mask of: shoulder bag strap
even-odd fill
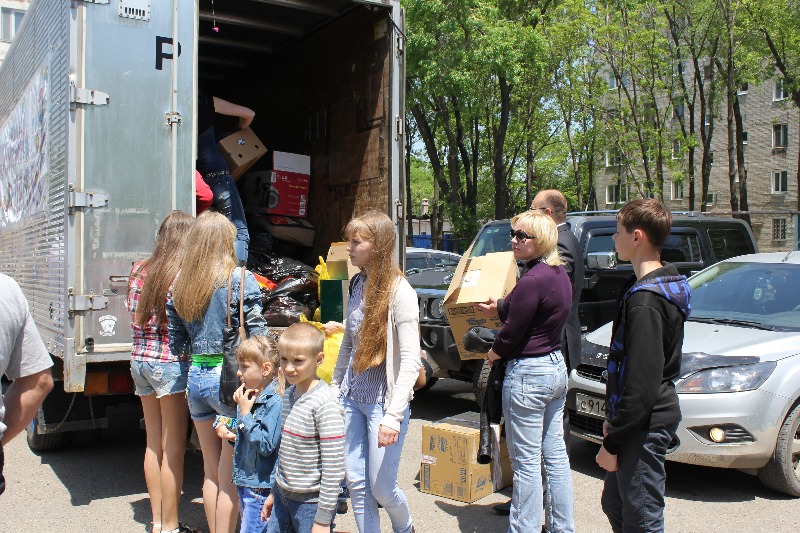
[[[227,327],[230,328],[231,326],[231,316],[230,312],[231,298],[231,289],[232,283],[233,269],[229,275],[228,285],[227,290]]]
[[[240,273],[240,283],[239,306],[239,330],[238,328],[240,339],[245,340],[247,337],[247,332],[245,327],[243,306],[244,308],[244,291],[245,287],[244,285],[245,281],[246,267],[242,266]],[[230,308],[229,311],[230,314]]]

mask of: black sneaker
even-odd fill
[[[337,501],[336,513],[342,515],[347,513],[348,511],[348,503],[346,499],[342,498]]]

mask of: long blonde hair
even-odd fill
[[[367,274],[366,283],[362,290],[364,297],[364,316],[361,329],[359,343],[353,358],[353,369],[357,374],[380,364],[386,359],[387,330],[389,308],[398,278],[402,277],[395,251],[396,235],[395,225],[386,214],[376,211],[369,211],[349,221],[343,233],[348,240],[356,238],[369,241],[373,247],[367,263],[364,268]],[[365,335],[364,327],[370,329]]]
[[[180,273],[173,289],[173,299],[176,310],[183,319],[189,321],[202,320],[215,289],[225,286],[230,274],[238,264],[234,249],[234,243],[236,236],[236,228],[223,214],[207,211],[200,215],[188,235],[186,247]]]
[[[167,323],[166,304],[167,294],[178,272],[184,253],[186,237],[195,220],[190,214],[175,209],[163,221],[159,228],[152,255],[140,263],[133,276],[146,271],[146,276],[140,294],[135,316],[135,324],[140,327],[144,327],[155,314],[158,325]]]
[[[534,210],[528,210],[516,216],[511,219],[511,224],[513,228],[521,230],[535,238],[537,247],[543,262],[551,266],[560,266],[566,264],[559,255],[557,247],[558,237],[558,228],[552,218],[545,214]]]

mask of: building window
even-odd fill
[[[683,182],[672,182],[671,187],[671,200],[682,200],[684,197],[684,189]]]
[[[772,240],[786,240],[787,236],[787,218],[779,218],[777,219],[772,219]]]
[[[747,145],[748,143],[748,133],[747,131],[743,131],[742,134],[742,143],[743,145]]]
[[[710,152],[709,155],[709,165],[712,166],[713,166],[714,162],[714,152]]]
[[[713,68],[711,64],[710,63],[703,66],[703,76],[705,80],[707,80],[711,79],[713,72]]]
[[[705,200],[705,204],[707,207],[711,207],[715,205],[717,198],[716,193],[708,193]]]
[[[741,95],[747,94],[749,89],[749,84],[746,82],[739,87],[738,94]]]
[[[626,184],[611,184],[606,187],[606,204],[614,204],[621,203],[627,201],[627,188]]]
[[[788,124],[774,124],[773,127],[773,148],[784,149],[788,146]]]
[[[605,167],[615,167],[621,165],[621,157],[620,153],[618,149],[611,150],[607,150],[605,153]]]
[[[685,108],[684,104],[677,104],[679,105],[674,105],[672,118],[675,119],[679,118],[683,118],[685,113]]]
[[[785,81],[782,77],[775,80],[774,96],[773,100],[777,101],[786,99],[788,96],[785,86]]]
[[[0,41],[11,42],[20,26],[24,17],[25,11],[18,10],[7,8],[2,8],[0,11]]]
[[[617,80],[614,74],[613,73],[608,76],[608,84],[609,90],[613,90],[617,88]]]
[[[677,159],[681,158],[681,143],[679,139],[675,139],[672,143],[672,159]]]
[[[788,190],[788,172],[784,170],[784,171],[773,171],[772,188],[772,193],[786,193]]]

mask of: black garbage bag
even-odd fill
[[[278,296],[280,297],[270,298],[268,305],[264,307],[263,316],[268,326],[285,327],[301,321],[301,316],[311,320],[314,310],[289,296]]]
[[[269,239],[258,237],[259,245],[264,244],[273,238],[267,234],[255,234],[251,237],[248,261],[248,269],[276,282],[282,280],[288,276],[295,276],[299,277],[309,273],[315,273],[314,268],[304,263],[287,257],[281,256],[273,252],[271,248],[268,250],[253,247],[253,238],[257,235],[267,235]]]

